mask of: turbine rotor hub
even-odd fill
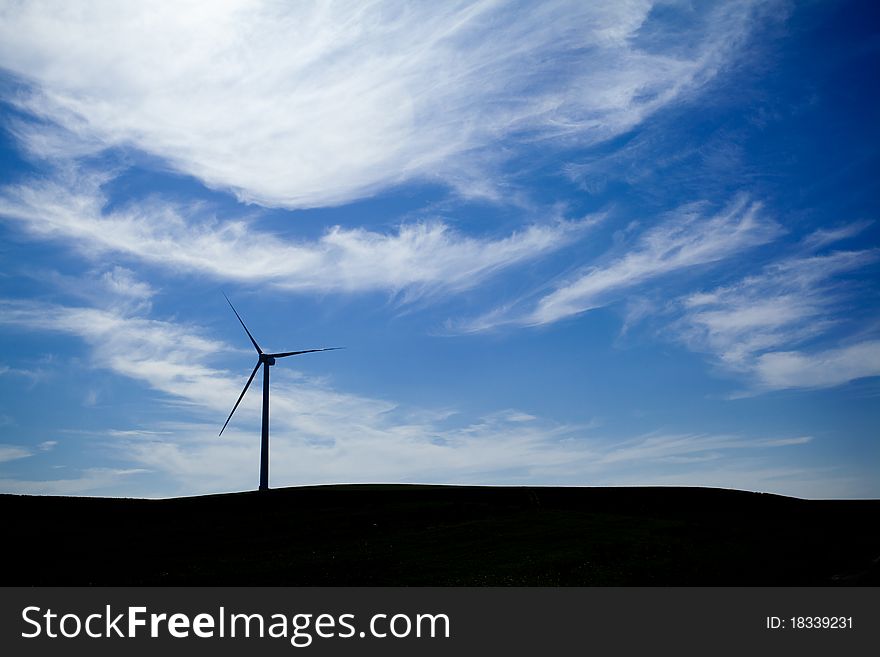
[[[267,365],[271,366],[275,365],[276,361],[277,360],[273,357],[265,354],[261,354],[260,357],[260,361],[267,364]]]

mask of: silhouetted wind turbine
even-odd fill
[[[308,353],[341,349],[345,347],[325,348],[276,353],[264,353],[244,323],[241,317],[225,294],[226,299],[251,341],[258,354],[258,361],[219,434],[222,434],[249,387],[261,365],[263,366],[262,430],[261,435],[260,490],[268,490],[269,456],[269,368],[275,364],[276,359]]]

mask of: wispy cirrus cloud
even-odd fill
[[[655,434],[622,441],[602,454],[598,462],[603,465],[625,461],[637,461],[654,460],[685,463],[707,461],[719,459],[728,450],[751,450],[807,444],[814,439],[810,436],[800,436],[783,439],[744,439],[740,436],[724,435],[686,434],[682,435]]]
[[[0,64],[28,85],[12,101],[38,121],[18,121],[13,129],[32,153],[56,159],[121,146],[145,151],[214,188],[233,190],[241,199],[271,206],[310,207],[342,203],[412,179],[434,179],[492,196],[487,177],[503,154],[488,147],[507,137],[550,144],[593,143],[620,134],[714,77],[743,42],[756,20],[754,2],[684,7],[641,0],[603,4],[559,1],[513,5],[494,2],[405,3],[399,2],[268,3],[242,0],[219,3],[152,2],[148,5],[108,2],[48,4],[40,2],[7,4],[0,15]]]
[[[9,376],[21,378],[28,382],[28,387],[32,388],[43,381],[50,376],[50,372],[45,366],[48,360],[51,360],[51,356],[47,357],[44,356],[38,359],[27,368],[19,367],[13,367],[0,363],[0,376]]]
[[[839,313],[841,302],[847,297],[845,288],[833,280],[836,276],[859,269],[878,259],[878,252],[874,250],[842,251],[826,255],[797,256],[766,266],[761,273],[747,277],[736,284],[688,296],[683,302],[687,312],[685,337],[692,346],[707,348],[718,356],[727,366],[735,368],[746,364],[756,353],[793,345],[825,332],[842,319]]]
[[[533,326],[553,323],[613,302],[626,292],[647,282],[677,271],[720,261],[752,247],[769,242],[782,232],[777,223],[763,216],[760,204],[741,196],[720,212],[706,217],[706,204],[689,204],[669,213],[654,226],[644,231],[624,254],[606,256],[606,263],[584,268],[570,280],[558,285],[555,290],[540,297],[530,309],[521,310],[522,302],[498,309],[460,326],[465,330],[485,330],[506,324]]]
[[[780,351],[764,353],[757,357],[753,370],[761,389],[822,388],[837,386],[860,378],[880,376],[880,340],[866,340],[838,348],[808,351]]]
[[[13,445],[0,445],[0,463],[15,460],[32,456],[33,452],[29,449],[25,447]]]
[[[183,391],[207,383],[221,372],[203,364],[209,356],[228,349],[223,343],[204,337],[189,327],[160,321],[122,315],[113,310],[83,307],[73,307],[27,301],[4,300],[0,305],[2,312],[0,324],[74,335],[84,340],[92,346],[92,358],[94,365],[146,382],[155,389],[178,395]]]
[[[134,475],[145,474],[146,470],[139,468],[122,469],[118,468],[88,468],[72,477],[40,480],[30,480],[0,477],[0,492],[22,495],[58,495],[109,494],[121,481]]]
[[[53,269],[33,268],[26,266],[21,269],[19,273],[26,278],[43,283],[48,283],[56,290],[67,297],[83,300],[96,307],[111,307],[125,313],[149,311],[153,297],[157,291],[152,285],[138,278],[131,269],[118,265],[106,266],[106,263],[101,263],[92,269],[75,276],[61,273]]]
[[[792,350],[796,346],[827,336],[831,330],[847,323],[854,294],[844,277],[879,261],[880,253],[877,249],[845,250],[817,254],[815,250],[855,235],[867,226],[865,221],[832,229],[825,229],[807,236],[801,243],[801,252],[765,266],[762,270],[733,284],[687,296],[683,300],[684,315],[677,325],[680,337],[691,348],[713,354],[724,368],[751,376],[755,390],[831,387],[857,378],[880,375],[880,351],[876,340],[856,338],[844,346],[814,346],[805,350]]]
[[[804,238],[803,244],[806,248],[813,249],[819,249],[828,245],[855,237],[867,229],[875,223],[869,220],[860,220],[836,226],[831,226],[827,228],[818,229]]]
[[[404,291],[408,294],[468,289],[495,273],[553,252],[582,237],[602,217],[594,216],[572,221],[552,217],[501,237],[463,235],[440,220],[407,223],[387,232],[335,226],[315,240],[292,240],[252,228],[245,220],[221,220],[202,205],[174,204],[155,197],[111,208],[101,186],[109,182],[108,175],[68,168],[49,180],[32,180],[0,189],[0,215],[15,220],[32,236],[69,241],[82,253],[99,261],[106,253],[122,254],[164,269],[210,275],[216,279],[244,282],[267,282],[290,290],[323,292]],[[118,267],[102,274],[101,286],[132,301],[147,301],[153,292],[147,283],[132,283],[130,270]]]

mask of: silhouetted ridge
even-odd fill
[[[388,485],[341,485],[305,487],[159,500],[0,495],[0,511],[15,535],[8,548],[3,585],[99,584],[366,585],[790,585],[879,584],[880,501],[815,501],[724,489],[660,487],[591,488]]]

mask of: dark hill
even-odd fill
[[[392,485],[349,485],[296,488],[165,500],[0,496],[0,510],[5,524],[3,585],[165,585],[782,585],[880,584],[880,501],[812,501],[730,490],[695,488],[608,488],[460,487]]]

